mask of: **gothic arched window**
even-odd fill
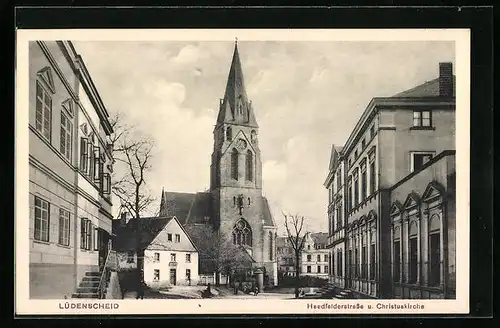
[[[233,140],[232,139],[232,129],[231,127],[227,127],[226,132],[226,139],[229,141]]]
[[[251,133],[251,140],[254,144],[255,143],[257,138],[257,134],[255,130],[252,130]]]
[[[231,176],[233,179],[238,180],[238,151],[235,149],[233,149],[231,153]]]
[[[253,181],[253,155],[251,151],[249,150],[248,149],[246,156],[246,180],[249,181]]]
[[[274,248],[273,241],[273,236],[272,232],[269,232],[269,259],[272,260],[273,260],[273,246]]]
[[[250,227],[248,223],[242,217],[235,225],[232,232],[233,244],[238,245],[252,246],[252,232]]]

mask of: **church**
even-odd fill
[[[268,285],[277,285],[276,235],[277,227],[271,213],[267,199],[262,194],[262,167],[258,136],[259,129],[252,104],[247,96],[237,42],[234,51],[224,96],[220,101],[217,119],[213,132],[214,144],[211,160],[210,177],[210,189],[204,192],[188,193],[171,192],[162,190],[160,209],[160,216],[176,216],[182,225],[191,227],[208,224],[222,232],[225,237],[232,239],[233,244],[240,246],[247,251],[252,267],[263,269],[265,279]]]

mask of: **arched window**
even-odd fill
[[[238,245],[252,246],[252,232],[250,227],[248,223],[242,217],[235,225],[232,232],[233,244]]]
[[[394,229],[393,236],[393,270],[393,281],[396,282],[400,282],[401,268],[401,233],[400,228],[396,226]]]
[[[254,144],[255,143],[257,138],[257,134],[255,130],[252,130],[251,133],[251,140]]]
[[[269,232],[269,259],[272,260],[273,260],[273,246],[274,248],[273,241],[273,236],[272,232]]]
[[[441,247],[440,228],[441,220],[439,214],[433,214],[429,220],[429,261],[430,265],[429,270],[429,286],[439,286],[441,279]]]
[[[248,149],[246,156],[246,180],[251,181],[253,181],[253,155],[251,151],[249,150]]]
[[[226,132],[226,139],[229,141],[233,140],[232,139],[232,129],[231,127],[227,127]]]
[[[408,283],[416,283],[418,275],[418,243],[417,226],[416,222],[411,222],[409,228],[408,237],[409,235],[409,270]]]
[[[231,155],[231,176],[233,179],[238,180],[238,151],[235,149],[233,149]]]

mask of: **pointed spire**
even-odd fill
[[[248,99],[246,92],[242,67],[239,55],[237,39],[236,37],[233,56],[223,100],[220,106],[217,123],[229,123],[244,124],[257,127],[257,124],[254,116],[252,107]]]

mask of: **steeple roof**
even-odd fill
[[[232,61],[229,73],[224,97],[220,104],[219,112],[217,120],[217,124],[222,123],[228,123],[239,124],[258,127],[253,111],[252,105],[248,98],[245,87],[243,73],[239,55],[237,42],[236,41]]]

